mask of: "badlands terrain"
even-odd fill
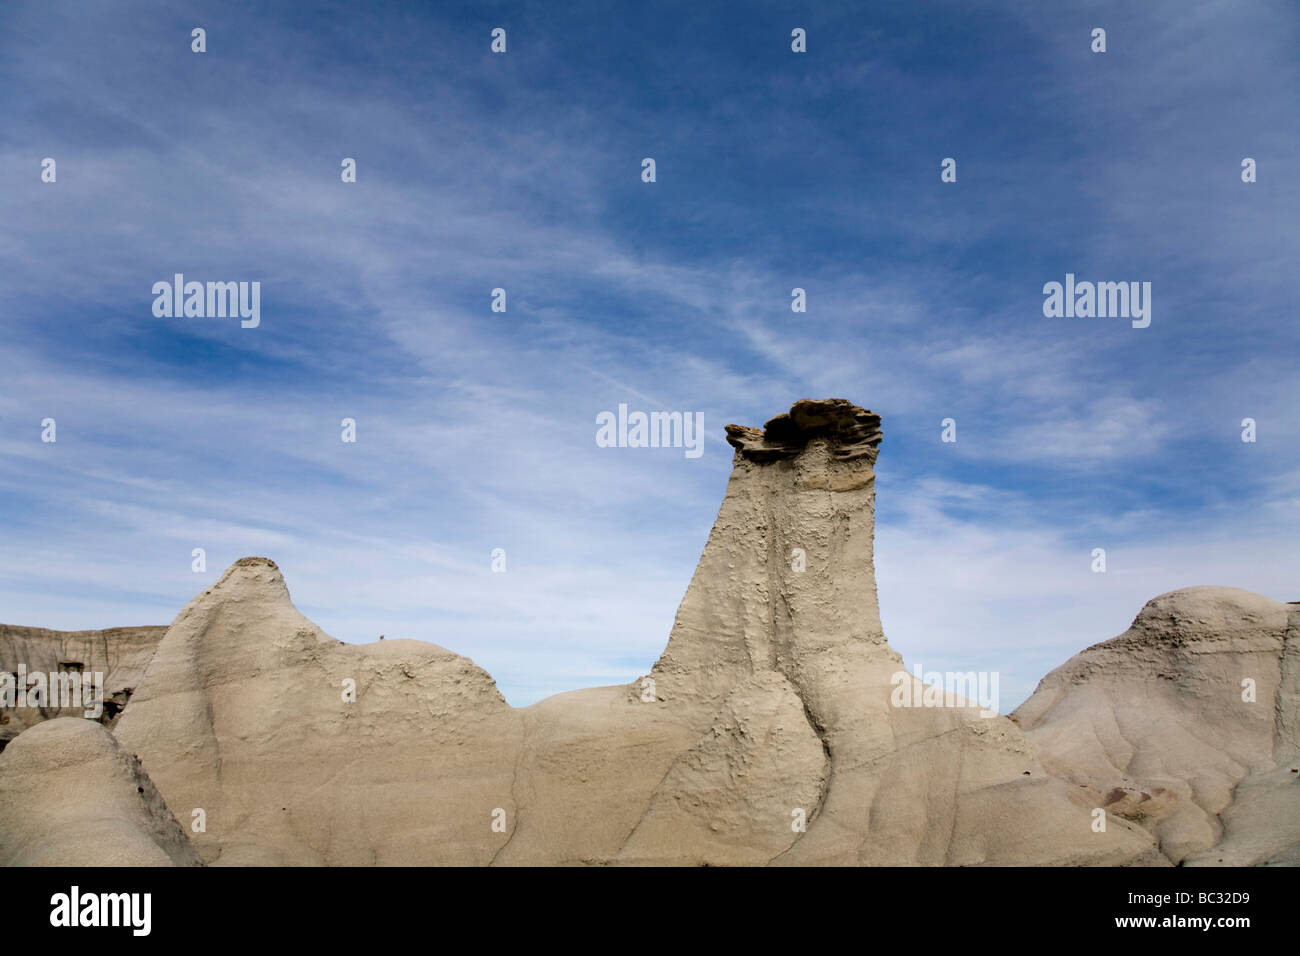
[[[0,716],[0,865],[161,865],[656,864],[693,865],[1271,865],[1300,863],[1300,608],[1229,587],[1192,587],[1153,598],[1123,635],[1088,648],[1043,678],[1034,695],[1011,715],[982,716],[979,706],[896,706],[902,661],[882,634],[873,566],[874,467],[881,438],[879,417],[844,400],[803,400],[762,428],[726,427],[735,461],[724,499],[661,658],[633,684],[564,693],[525,708],[510,708],[487,673],[452,650],[408,639],[344,645],[298,613],[273,560],[242,558],[181,611],[171,626],[68,633],[0,626],[0,671],[104,673],[107,705],[95,720],[75,708],[5,707]]]

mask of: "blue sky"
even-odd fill
[[[731,461],[723,424],[757,425],[801,397],[846,397],[883,415],[876,552],[883,621],[892,646],[927,669],[999,669],[1007,711],[1055,664],[1126,627],[1146,599],[1176,587],[1217,583],[1300,600],[1299,135],[1300,9],[1292,2],[793,4],[188,4],[6,2],[0,18],[0,621],[65,629],[165,622],[237,557],[263,553],[280,563],[299,609],[344,641],[416,636],[473,657],[518,705],[563,690],[636,678],[658,657],[722,496]],[[151,286],[179,271],[191,279],[261,281],[262,322],[153,317]],[[1044,318],[1042,286],[1070,272],[1082,279],[1152,282],[1153,322]],[[618,407],[704,412],[705,450],[597,448],[595,415]],[[190,572],[191,548],[207,549],[208,573]],[[507,29],[507,53],[489,52],[490,30]],[[1107,548],[1108,573],[1091,573],[1092,548]],[[341,158],[357,159],[358,182],[340,182]],[[790,312],[791,288],[807,289],[808,312]],[[341,418],[357,419],[358,442],[340,442]],[[958,182],[940,183],[942,158],[957,159]],[[207,30],[207,53],[190,52],[191,28]],[[807,30],[807,54],[790,52],[792,28]],[[1107,53],[1090,52],[1092,28],[1107,29]],[[1258,442],[1240,441],[1242,418],[1257,419]],[[1241,182],[1241,158],[1257,160],[1258,182]],[[44,417],[57,419],[58,442],[40,442]],[[507,289],[507,313],[489,310],[494,287]],[[939,441],[945,417],[957,419],[958,442]],[[45,156],[57,159],[57,183],[40,182]],[[490,552],[505,548],[508,572],[491,573]],[[640,181],[645,156],[657,160],[657,183]]]

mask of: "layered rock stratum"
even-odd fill
[[[21,666],[29,673],[53,674],[74,672],[82,676],[103,675],[105,705],[100,720],[110,728],[143,678],[145,670],[167,630],[165,626],[120,627],[102,630],[62,631],[0,624],[0,671],[17,677]],[[23,730],[39,722],[61,716],[83,716],[85,707],[59,707],[55,699],[42,706],[0,709],[0,751]]]
[[[925,690],[888,645],[880,623],[873,564],[874,468],[881,439],[880,417],[845,400],[804,400],[760,428],[726,427],[736,455],[724,499],[660,660],[633,684],[563,693],[526,708],[510,708],[489,675],[468,659],[430,643],[402,640],[351,646],[326,634],[295,610],[279,568],[267,558],[241,558],[181,612],[158,645],[112,734],[183,822],[202,816],[206,826],[188,829],[188,846],[207,864],[1101,865],[1295,862],[1297,677],[1295,608],[1246,592],[1195,588],[1154,599],[1127,634],[1086,651],[1046,677],[1033,697],[1008,719],[952,698],[943,706],[898,706],[901,685],[920,703]],[[43,748],[38,725],[0,754],[0,778],[32,772],[31,755]],[[86,820],[83,863],[108,862],[111,828]],[[18,836],[13,815],[0,815],[0,856],[21,839],[25,858],[41,861],[41,841]],[[108,793],[116,784],[106,762],[83,773]],[[1241,700],[1243,678],[1255,680],[1255,704]],[[39,818],[36,796],[9,791]]]

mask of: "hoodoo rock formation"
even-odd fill
[[[1150,838],[1136,827],[1120,826],[1098,835],[1089,828],[1089,808],[1065,783],[1046,775],[1017,726],[1004,717],[980,718],[978,708],[892,707],[893,675],[905,668],[887,643],[880,622],[873,562],[874,468],[880,436],[879,417],[844,400],[803,401],[759,430],[727,427],[729,441],[738,449],[726,495],[662,657],[652,671],[657,694],[689,723],[700,740],[674,763],[688,765],[700,748],[717,746],[716,713],[761,681],[788,696],[803,725],[787,720],[779,728],[819,744],[820,756],[801,775],[821,783],[813,801],[798,803],[786,791],[765,813],[740,819],[738,831],[762,832],[773,815],[785,821],[782,850],[772,861],[795,864],[1115,863],[1140,857],[1153,847]],[[676,820],[683,856],[726,860],[718,818],[706,812],[693,833]],[[733,803],[740,803],[753,785],[742,752],[728,758]],[[768,737],[775,727],[759,724],[748,732],[721,738],[736,750],[750,737]],[[792,809],[803,808],[808,820],[806,833],[789,833]],[[700,799],[690,787],[672,794],[675,805],[690,807]]]
[[[881,437],[879,416],[843,400],[804,400],[760,429],[726,426],[735,455],[726,494],[662,655],[647,675],[629,685],[572,691],[517,710],[504,701],[490,676],[467,659],[432,644],[406,640],[348,646],[325,634],[295,610],[278,567],[265,557],[240,559],[181,612],[156,648],[112,736],[138,760],[179,820],[202,808],[207,829],[188,834],[195,853],[208,864],[1168,864],[1217,852],[1235,862],[1294,862],[1295,836],[1261,840],[1259,832],[1269,814],[1293,813],[1297,787],[1283,764],[1296,749],[1296,610],[1241,592],[1197,588],[1153,601],[1127,636],[1090,649],[1047,677],[1014,718],[982,715],[979,706],[896,706],[901,661],[881,630],[873,563],[874,468]],[[36,727],[0,755],[0,784],[22,801],[5,777],[43,747]],[[116,859],[101,821],[86,814],[83,862]],[[1256,681],[1258,709],[1240,712],[1230,700],[1246,676]],[[13,814],[0,816],[0,859],[22,840]],[[27,839],[23,859],[43,859]]]

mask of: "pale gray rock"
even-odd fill
[[[1158,837],[1162,854],[1172,863],[1249,865],[1291,854],[1300,842],[1300,786],[1296,724],[1300,694],[1300,608],[1240,589],[1202,586],[1167,593],[1148,601],[1126,633],[1089,648],[1047,675],[1015,715],[1049,770],[1077,784],[1110,813],[1138,822]],[[1246,682],[1253,682],[1254,700],[1245,700]]]

